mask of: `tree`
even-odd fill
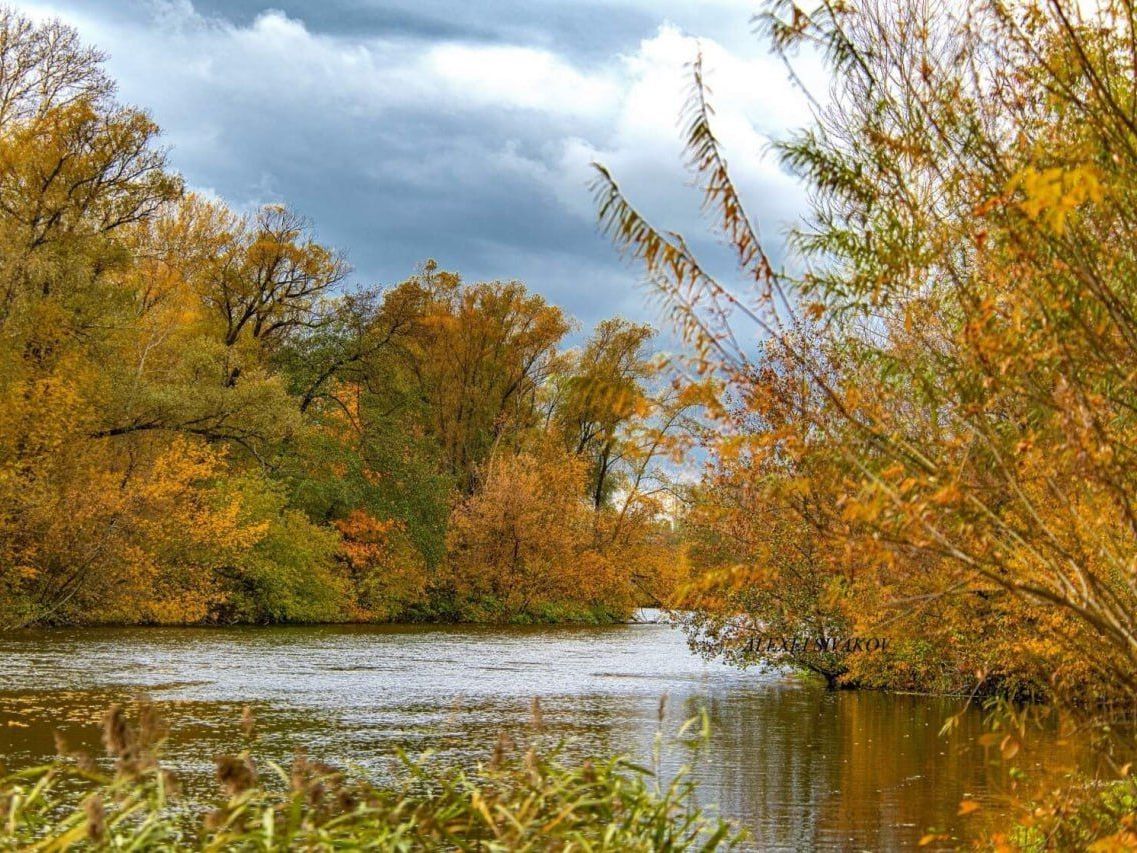
[[[266,354],[297,330],[314,328],[326,321],[319,311],[319,299],[344,279],[348,272],[347,264],[334,252],[314,241],[310,222],[282,205],[269,205],[258,211],[252,219],[237,219],[230,224],[227,242],[202,277],[202,300],[221,319],[223,344],[231,350],[244,340]],[[228,385],[235,385],[242,369],[238,359],[230,368],[225,380]]]
[[[589,460],[588,492],[594,508],[598,509],[611,498],[614,485],[614,470],[621,456],[622,429],[634,418],[643,415],[647,407],[644,384],[651,372],[646,349],[654,333],[650,326],[634,324],[618,318],[600,322],[563,379],[564,388],[559,390],[553,416],[570,452]]]
[[[520,282],[463,284],[457,276],[440,272],[429,263],[416,284],[430,296],[430,309],[410,350],[410,364],[423,398],[430,401],[430,432],[440,445],[448,468],[466,494],[474,489],[476,470],[497,444],[537,424],[536,403],[539,388],[546,379],[557,346],[570,327],[559,308],[548,305],[542,297],[529,293]]]
[[[776,268],[734,185],[714,131],[701,60],[695,61],[693,90],[685,115],[686,146],[718,228],[739,262],[742,294],[710,275],[682,239],[646,223],[603,168],[597,182],[600,219],[619,245],[641,260],[696,354],[695,369],[717,375],[741,403],[742,418],[722,406],[725,439],[753,454],[759,471],[768,464],[786,472],[770,500],[799,478],[825,477],[821,490],[840,484],[835,509],[852,553],[882,563],[911,560],[910,586],[943,602],[955,598],[963,614],[995,593],[1014,597],[1008,611],[1044,632],[1047,658],[1061,662],[1051,688],[1076,700],[1133,695],[1137,658],[1137,602],[1133,590],[1133,403],[1128,365],[1134,361],[1132,246],[1125,238],[1132,216],[1134,155],[1132,110],[1137,94],[1128,57],[1136,35],[1125,8],[1108,3],[1089,11],[1061,1],[972,7],[822,3],[811,9],[775,0],[762,17],[765,32],[788,62],[796,45],[814,44],[829,58],[836,88],[809,128],[777,147],[784,160],[813,189],[811,216],[789,242],[804,257],[789,270]],[[759,331],[762,346],[748,346],[743,327]],[[891,609],[863,619],[867,626],[892,617]]]
[[[106,56],[96,50],[83,45],[73,29],[53,20],[38,25],[6,6],[0,13],[0,126],[30,121],[52,109],[66,107],[78,101],[105,102],[114,95],[114,84],[100,67]]]
[[[81,299],[106,279],[104,273],[116,265],[113,232],[143,219],[180,192],[180,180],[165,171],[165,154],[154,145],[158,128],[143,112],[114,103],[114,87],[101,68],[102,54],[81,45],[74,31],[55,21],[37,26],[8,8],[0,10],[0,220],[4,221],[0,234],[0,327],[10,322],[18,300],[55,298],[66,302]]]
[[[363,615],[370,619],[384,620],[406,615],[413,607],[427,604],[430,579],[425,559],[407,535],[403,524],[397,519],[380,520],[359,509],[335,524],[343,539],[340,555],[348,567]]]
[[[611,562],[591,548],[591,512],[581,495],[585,471],[580,459],[550,451],[546,455],[499,453],[489,459],[480,474],[481,489],[463,501],[452,516],[448,541],[448,562],[455,591],[467,616],[506,621],[524,616],[555,617],[559,608],[578,606],[625,611],[630,608],[626,583]]]

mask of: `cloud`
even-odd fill
[[[431,47],[416,68],[420,80],[432,82],[432,93],[467,108],[527,109],[543,114],[570,115],[588,118],[609,112],[619,96],[620,82],[604,74],[590,74],[577,69],[548,51],[528,47],[445,43]]]
[[[612,4],[495,1],[489,4],[418,2],[353,3],[275,2],[269,11],[250,0],[209,6],[208,0],[112,3],[55,0],[25,4],[35,16],[56,15],[76,25],[85,39],[107,50],[124,100],[148,107],[164,130],[173,163],[194,186],[210,188],[238,207],[285,200],[315,220],[322,239],[347,251],[362,282],[396,282],[429,256],[471,278],[519,278],[588,324],[614,312],[649,318],[634,271],[623,265],[597,229],[588,183],[593,159],[608,164],[640,206],[663,226],[702,235],[696,195],[683,171],[677,118],[689,80],[685,68],[701,46],[715,99],[717,128],[758,221],[775,225],[792,219],[803,205],[799,188],[765,152],[771,139],[804,120],[803,101],[791,88],[784,69],[748,35],[749,2],[661,3],[633,0]]]

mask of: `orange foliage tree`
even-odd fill
[[[429,579],[422,555],[417,552],[407,537],[403,524],[397,519],[380,520],[360,509],[356,509],[335,524],[342,537],[339,557],[346,565],[354,585],[361,610],[360,616],[371,619],[386,619],[405,613],[410,606],[426,604]]]
[[[815,122],[776,149],[813,192],[810,217],[790,235],[795,262],[778,267],[733,183],[713,122],[700,59],[683,125],[691,163],[719,232],[733,251],[740,275],[737,285],[714,278],[681,238],[648,224],[602,167],[596,180],[601,221],[619,245],[640,260],[696,354],[692,369],[723,381],[714,452],[760,495],[807,520],[839,560],[815,558],[833,584],[857,572],[869,582],[844,586],[836,612],[856,614],[857,631],[891,630],[918,637],[932,612],[965,649],[949,656],[957,672],[985,656],[975,648],[985,627],[1003,626],[992,666],[1073,701],[1105,701],[1133,693],[1137,654],[1133,526],[1133,254],[1128,235],[1134,183],[1133,108],[1137,93],[1129,59],[1136,34],[1124,4],[1102,4],[1091,11],[1062,1],[972,5],[821,3],[811,8],[773,0],[761,18],[767,36],[790,63],[798,45],[821,50],[830,61],[835,89],[815,100]],[[756,587],[786,569],[776,524],[764,546],[746,558]],[[981,665],[966,681],[988,681]],[[757,331],[758,340],[748,345],[743,327]],[[803,514],[802,496],[818,497]]]
[[[475,615],[506,619],[567,606],[626,608],[626,594],[603,559],[587,547],[590,543],[591,514],[584,498],[585,466],[581,460],[560,454],[541,456],[525,452],[492,456],[481,471],[481,487],[458,506],[451,521],[449,537],[449,565],[457,595],[469,602],[466,608]]]

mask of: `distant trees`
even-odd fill
[[[556,349],[570,327],[562,312],[516,282],[463,285],[457,277],[428,266],[416,284],[427,292],[427,312],[410,349],[410,366],[420,395],[433,401],[428,429],[441,448],[447,467],[464,493],[474,489],[476,469],[503,439],[536,426],[537,391],[547,379]]]
[[[624,451],[622,429],[631,422],[643,417],[649,406],[644,385],[652,374],[647,349],[655,332],[649,327],[614,318],[600,323],[562,377],[555,413],[556,427],[562,434],[567,447],[575,454],[588,461],[588,488],[594,508],[598,509],[611,498],[614,487],[614,473]]]
[[[589,595],[587,582],[594,567],[585,558],[589,537],[589,510],[581,498],[584,487],[583,464],[573,456],[555,455],[543,459],[531,453],[497,455],[488,461],[481,472],[481,487],[459,505],[451,525],[449,546],[454,583],[475,609],[484,608],[491,617],[497,608],[507,615],[538,611],[541,606],[576,601],[586,606],[603,597]]]
[[[100,68],[101,54],[82,45],[73,31],[57,22],[37,26],[8,8],[0,11],[0,211],[5,224],[0,239],[0,324],[8,326],[17,309],[32,328],[40,320],[40,334],[50,337],[49,305],[83,306],[87,322],[108,276],[118,263],[112,235],[148,217],[180,192],[180,180],[166,171],[164,153],[153,145],[158,129],[143,112],[114,103],[114,85]],[[40,356],[47,357],[46,341],[40,348]]]
[[[428,261],[417,275],[391,288],[349,289],[345,258],[317,241],[310,223],[290,208],[273,204],[245,216],[184,190],[156,143],[157,127],[142,111],[119,104],[100,57],[61,23],[38,24],[0,9],[0,613],[0,625],[113,621],[173,622],[433,618],[613,618],[673,587],[682,564],[669,516],[647,485],[681,423],[673,418],[660,433],[657,381],[647,362],[649,328],[606,321],[580,351],[564,349],[571,320],[519,282],[468,283]]]
[[[267,347],[302,329],[309,329],[319,325],[318,300],[344,279],[348,272],[347,264],[332,251],[314,241],[309,223],[282,205],[271,205],[260,209],[251,220],[237,220],[230,228],[228,244],[222,254],[214,257],[206,276],[202,293],[205,304],[219,313],[224,323],[224,344],[231,347],[245,335]]]

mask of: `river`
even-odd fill
[[[256,754],[286,761],[299,745],[323,761],[359,766],[377,774],[391,773],[393,746],[436,750],[442,760],[470,762],[487,758],[503,729],[521,744],[531,738],[531,699],[540,698],[546,743],[564,738],[574,753],[622,752],[646,761],[658,730],[661,697],[665,695],[663,729],[669,735],[701,707],[708,709],[714,732],[695,769],[701,800],[750,828],[759,849],[899,849],[913,846],[928,830],[962,833],[966,826],[956,811],[965,795],[998,810],[1005,775],[976,742],[982,721],[979,709],[970,709],[953,735],[938,734],[946,717],[960,709],[962,700],[862,692],[830,692],[773,669],[738,670],[702,660],[688,652],[681,632],[660,623],[601,627],[313,626],[218,628],[103,628],[30,632],[0,637],[0,754],[9,768],[53,755],[53,730],[59,729],[72,745],[96,747],[99,719],[109,702],[144,694],[159,704],[172,729],[166,758],[185,774],[206,785],[212,756],[231,748],[239,736],[241,708],[251,705],[260,731]],[[1063,746],[1037,741],[1026,763],[1056,760]],[[663,756],[667,773],[690,758],[677,746]]]

